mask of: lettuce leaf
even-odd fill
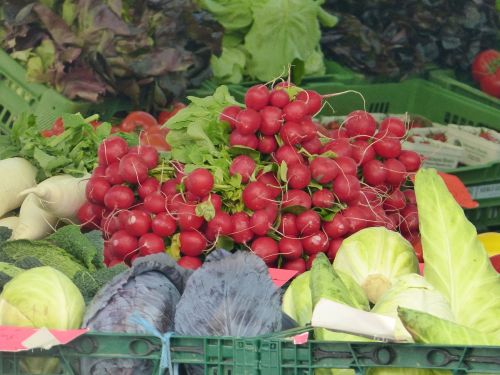
[[[449,302],[457,323],[461,324],[480,331],[500,334],[500,276],[494,269],[482,244],[479,240],[474,225],[468,221],[462,209],[448,190],[446,186],[435,170],[431,169],[421,169],[416,176],[415,187],[425,265],[425,278],[446,297]]]

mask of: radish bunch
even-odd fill
[[[323,128],[312,117],[322,109],[323,99],[316,91],[298,89],[283,82],[270,90],[264,85],[252,86],[245,95],[245,108],[229,105],[220,117],[231,125],[230,145],[247,147],[259,151],[262,159],[276,163],[274,171],[256,175],[253,181],[250,177],[255,173],[256,163],[248,156],[238,156],[233,161],[229,172],[241,174],[244,187],[242,197],[246,210],[237,214],[238,227],[232,236],[236,242],[245,243],[269,265],[302,271],[308,269],[317,253],[323,252],[333,259],[344,238],[366,227],[373,226],[385,226],[392,230],[399,230],[410,242],[418,238],[418,218],[414,191],[404,186],[408,176],[420,167],[421,157],[412,151],[402,151],[401,145],[406,134],[405,124],[398,118],[387,118],[379,124],[370,114],[364,111],[356,111],[349,114],[344,124],[332,129]]]
[[[229,168],[222,170],[214,165],[189,166],[189,173],[185,173],[183,164],[170,159],[170,170],[160,168],[168,178],[160,180],[152,176],[160,157],[154,148],[146,146],[128,147],[122,138],[112,137],[104,141],[99,148],[99,166],[95,169],[87,186],[87,202],[80,208],[79,217],[85,228],[100,228],[106,240],[106,263],[111,264],[124,261],[129,264],[135,257],[165,251],[166,247],[178,247],[181,255],[179,262],[183,267],[196,268],[200,266],[206,253],[219,246],[252,251],[262,258],[268,266],[304,271],[310,267],[315,256],[322,251],[333,260],[344,238],[366,227],[381,226],[400,231],[409,241],[418,240],[418,218],[414,191],[406,185],[409,175],[417,171],[421,163],[421,156],[411,151],[402,151],[401,145],[406,135],[406,125],[397,118],[386,118],[380,124],[366,111],[353,111],[341,125],[323,127],[313,117],[321,110],[324,98],[315,91],[300,89],[288,83],[281,83],[270,89],[261,84],[247,89],[244,106],[227,106],[218,118],[231,126],[223,160]],[[225,180],[238,178],[237,188]]]

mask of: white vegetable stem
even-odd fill
[[[21,206],[19,217],[19,222],[13,232],[12,239],[25,239],[34,240],[41,239],[53,232],[58,220],[58,218],[46,211],[41,207],[39,198],[34,194],[28,194],[23,202]]]
[[[25,190],[20,194],[34,194],[40,199],[40,207],[44,209],[51,214],[66,221],[75,223],[78,210],[86,201],[85,190],[89,177],[88,175],[81,178],[76,178],[69,175],[60,175],[48,178],[35,187]]]
[[[0,171],[2,176],[0,180],[0,218],[6,213],[21,206],[24,199],[24,196],[18,194],[26,189],[30,188],[36,185],[36,168],[23,158],[8,158],[0,161]]]
[[[0,227],[6,227],[14,231],[14,230],[17,226],[19,222],[19,218],[15,216],[9,216],[11,217],[7,217],[0,219]]]

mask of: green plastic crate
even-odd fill
[[[313,375],[313,369],[323,368],[352,369],[358,374],[366,374],[368,369],[376,367],[397,368],[445,369],[457,374],[465,374],[470,372],[493,373],[500,373],[500,347],[448,346],[439,346],[404,344],[338,342],[319,342],[311,341],[301,345],[294,345],[285,332],[283,336],[272,336],[256,338],[206,337],[172,337],[170,344],[170,353],[172,364],[201,366],[205,375]],[[21,375],[21,361],[33,357],[59,357],[62,370],[59,374],[67,375],[80,374],[81,361],[121,359],[149,361],[149,367],[152,375],[160,374],[159,369],[162,345],[157,337],[142,335],[89,333],[64,346],[58,346],[51,349],[16,353],[0,353],[0,373],[4,375]],[[87,369],[89,362],[84,362]],[[293,333],[301,332],[296,329]]]
[[[458,81],[454,76],[453,72],[446,70],[434,70],[429,72],[428,76],[429,80],[455,93],[469,98],[500,110],[500,99],[494,97],[483,92],[479,89],[470,85],[469,83]]]

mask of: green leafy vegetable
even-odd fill
[[[483,332],[452,322],[448,320],[439,318],[431,314],[406,308],[398,307],[398,314],[405,327],[411,334],[415,342],[427,344],[456,345],[492,345],[496,346],[500,345],[500,335],[496,334]]]
[[[300,326],[304,326],[311,322],[312,314],[312,301],[310,283],[311,271],[307,271],[295,278],[287,289],[283,297],[282,308],[284,312],[297,322]]]
[[[468,221],[462,209],[453,197],[436,171],[431,169],[421,169],[416,176],[415,185],[422,243],[425,263],[425,278],[438,290],[442,293],[449,302],[457,323],[484,332],[500,333],[500,275],[495,271],[483,246],[477,237],[477,233],[473,224]]]
[[[334,260],[333,267],[336,271],[340,271],[350,276],[361,286],[370,302],[375,303],[391,286],[395,279],[399,276],[418,272],[418,260],[410,243],[399,234],[382,227],[373,227],[364,229],[350,236],[344,240]]]
[[[81,114],[62,114],[65,131],[57,136],[46,138],[41,135],[34,115],[24,114],[17,118],[11,130],[6,135],[0,135],[0,143],[4,141],[10,143],[10,148],[0,148],[0,159],[12,157],[23,157],[38,168],[38,180],[40,181],[52,176],[60,174],[69,174],[76,177],[81,177],[94,169],[97,161],[97,150],[100,143],[111,134],[111,127],[110,123],[103,123],[95,130],[90,123],[96,116],[85,119]],[[127,141],[133,144],[138,140],[132,136],[127,135]]]
[[[0,293],[2,290],[4,285],[14,277],[18,274],[22,272],[23,270],[11,264],[3,262],[0,262]]]

